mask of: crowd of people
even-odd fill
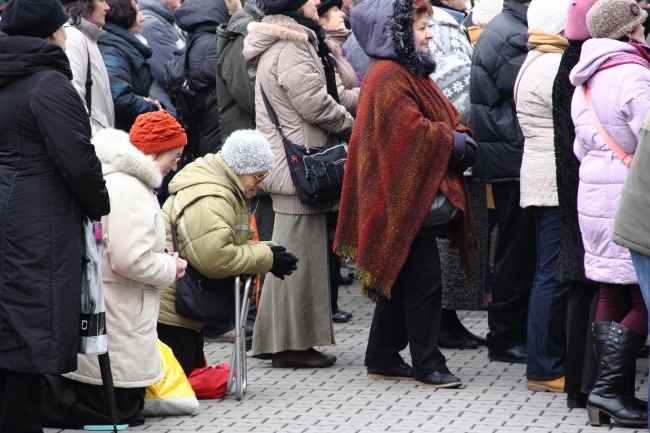
[[[334,324],[354,319],[337,305],[339,286],[352,283],[340,270],[347,265],[375,306],[364,362],[368,378],[414,381],[416,386],[459,388],[463,379],[450,371],[441,348],[472,349],[486,345],[489,361],[526,364],[527,390],[565,393],[568,408],[585,408],[591,425],[648,426],[648,402],[635,397],[636,359],[647,354],[650,293],[650,179],[643,165],[650,147],[650,96],[641,89],[650,83],[650,21],[645,0],[241,0],[9,0],[0,6],[0,275],[0,433],[41,432],[43,427],[73,428],[111,423],[97,355],[77,354],[82,278],[86,265],[83,223],[101,221],[102,277],[108,345],[120,423],[141,425],[146,389],[162,379],[158,339],[170,347],[186,376],[207,367],[203,349],[205,340],[235,341],[235,301],[232,288],[238,275],[259,275],[245,330],[251,357],[270,361],[272,368],[324,368],[338,361],[326,348],[336,343]],[[298,193],[289,145],[328,147],[333,137],[348,144],[340,201],[304,202]],[[219,315],[205,319],[179,313],[180,284],[189,280],[219,295]],[[473,335],[460,321],[456,311],[487,308],[488,336]],[[412,366],[399,354],[409,346]],[[182,85],[174,87],[171,76],[180,72]]]

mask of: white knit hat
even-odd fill
[[[528,26],[530,28],[540,29],[549,34],[558,34],[565,28],[567,20],[567,13],[569,5],[569,0],[533,0],[529,6],[527,14]]]
[[[474,7],[472,10],[472,19],[474,23],[478,26],[483,27],[489,23],[489,21],[502,11],[503,7],[503,0],[480,0]]]
[[[270,171],[274,165],[274,156],[271,150],[269,143],[262,134],[255,130],[239,130],[232,133],[224,143],[221,152],[223,158],[225,162],[233,171],[236,175],[260,173]]]

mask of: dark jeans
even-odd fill
[[[638,253],[634,251],[630,250],[632,259],[638,280],[640,289],[644,299],[646,307],[650,310],[650,256]],[[648,319],[648,326],[650,329],[650,319]],[[648,390],[650,393],[650,383],[649,381]],[[650,408],[650,398],[648,407]]]
[[[399,353],[409,345],[416,379],[422,378],[433,372],[446,369],[445,358],[436,346],[440,326],[442,290],[440,259],[437,248],[435,237],[419,234],[412,242],[408,256],[392,288],[390,300],[382,295],[378,298],[370,330],[365,362],[365,367],[376,368],[390,368],[398,366],[404,362]]]
[[[533,207],[536,225],[537,247],[537,268],[529,303],[527,337],[527,378],[531,380],[540,380],[544,381],[556,379],[565,375],[566,350],[566,339],[565,326],[567,307],[567,295],[570,284],[557,281],[554,277],[554,272],[560,248],[560,228],[561,224],[559,207]]]
[[[520,185],[518,181],[513,183],[492,184],[497,218],[498,232],[495,248],[494,271],[492,301],[488,308],[488,350],[493,351],[503,351],[515,346],[526,344],[528,305],[536,269],[536,240],[534,214],[532,209],[523,209],[519,206],[520,196],[519,191]]]
[[[41,405],[41,385],[42,375],[14,372],[0,369],[0,433],[42,433],[43,431],[39,416]]]

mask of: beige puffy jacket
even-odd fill
[[[519,124],[525,140],[520,175],[520,206],[524,208],[530,206],[558,206],[554,142],[554,134],[552,114],[552,93],[553,83],[558,70],[561,57],[560,53],[544,53],[538,50],[533,50],[527,56],[517,78],[515,86],[515,99]]]
[[[286,214],[311,214],[332,211],[332,204],[311,206],[300,204],[290,175],[283,144],[280,136],[270,121],[261,96],[262,86],[276,113],[285,136],[291,141],[321,148],[327,140],[327,132],[336,133],[346,137],[351,133],[354,121],[344,106],[337,103],[326,91],[325,75],[317,50],[317,38],[313,31],[299,24],[291,18],[281,15],[265,16],[262,21],[249,24],[249,33],[244,42],[243,56],[250,62],[257,63],[256,96],[256,127],[269,141],[275,157],[275,166],[265,181],[265,189],[272,195],[274,211]]]

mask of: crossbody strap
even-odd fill
[[[91,116],[91,109],[92,99],[91,90],[93,83],[91,72],[91,61],[89,51],[87,46],[87,72],[85,84],[85,99],[88,111],[88,115]]]
[[[260,88],[264,104],[268,115],[272,123],[276,128],[280,134],[282,134],[281,127],[277,115],[264,91],[263,87],[260,86]]]
[[[603,139],[607,145],[622,162],[625,165],[629,168],[632,162],[632,157],[623,150],[612,138],[605,130],[599,120],[595,111],[592,101],[588,85],[583,84],[585,98],[592,121]]]

